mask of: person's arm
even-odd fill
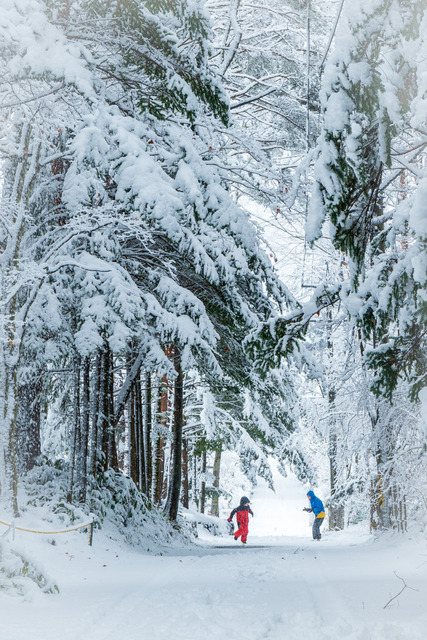
[[[233,510],[230,515],[228,519],[228,522],[231,522],[233,517],[237,511],[237,509],[233,509]]]

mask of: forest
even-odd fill
[[[0,519],[17,524],[30,508],[61,515],[66,525],[93,515],[97,529],[112,520],[128,541],[136,541],[144,521],[155,518],[158,535],[191,535],[192,523],[206,519],[215,530],[240,494],[249,493],[261,478],[273,487],[272,460],[310,487],[322,487],[331,532],[363,522],[373,531],[405,531],[414,523],[427,527],[427,1],[415,0],[0,0]]]

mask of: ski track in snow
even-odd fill
[[[261,640],[420,640],[426,639],[427,548],[424,540],[391,535],[375,539],[356,528],[337,533],[324,532],[321,543],[312,542],[307,516],[301,512],[306,492],[292,476],[280,483],[275,495],[260,483],[252,498],[255,517],[251,522],[247,548],[230,538],[202,538],[198,546],[170,549],[161,556],[143,553],[107,539],[104,534],[96,533],[93,549],[85,545],[86,537],[78,534],[59,539],[53,547],[46,541],[26,540],[27,550],[42,561],[46,569],[59,582],[60,595],[44,595],[31,590],[29,602],[0,592],[2,636],[11,640],[76,640],[85,637],[95,640],[224,640],[230,639]],[[385,609],[386,603],[404,586],[394,572],[416,591],[408,588]]]

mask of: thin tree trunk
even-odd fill
[[[143,423],[143,411],[142,400],[141,381],[140,372],[136,382],[136,406],[137,430],[138,452],[138,485],[140,490],[145,493],[146,491],[145,462],[144,432]]]
[[[407,514],[406,497],[404,494],[402,497],[402,506],[403,526],[403,531],[406,532],[407,530]]]
[[[207,465],[207,455],[205,449],[202,453],[202,465],[201,469],[202,477],[201,487],[200,500],[200,513],[205,514],[206,491],[206,487],[205,476]]]
[[[335,409],[336,392],[333,381],[330,378],[329,383],[328,397],[329,431],[329,449],[330,483],[331,505],[329,508],[329,526],[330,530],[342,530],[344,527],[344,508],[340,499],[338,481],[338,439]],[[332,335],[332,313],[329,309],[328,314],[328,335],[327,339],[328,355],[331,370],[334,357]]]
[[[198,478],[198,456],[196,456],[194,450],[194,445],[192,448],[192,454],[190,459],[191,461],[191,487],[192,501],[196,506],[198,511],[200,506],[199,503]]]
[[[17,437],[18,403],[18,370],[22,360],[22,347],[25,324],[16,323],[16,313],[31,304],[32,294],[20,301],[22,290],[12,292],[7,278],[15,279],[16,270],[22,263],[22,241],[26,225],[26,213],[30,194],[33,188],[39,165],[40,143],[32,141],[32,126],[25,122],[17,131],[16,148],[31,150],[22,156],[19,152],[3,173],[3,188],[2,193],[13,205],[13,214],[7,226],[8,232],[0,259],[0,325],[2,329],[0,337],[0,491],[5,503],[10,502],[15,516],[19,516],[18,503]]]
[[[375,458],[376,468],[376,474],[371,484],[371,514],[370,518],[371,530],[386,529],[387,515],[387,504],[386,495],[382,470],[384,465],[383,460],[383,453],[379,443],[377,443],[377,449]]]
[[[173,437],[171,455],[172,459],[167,506],[167,510],[168,516],[171,521],[176,521],[178,515],[180,494],[181,490],[182,468],[182,442],[183,420],[183,374],[181,364],[181,358],[179,350],[175,346],[174,351],[174,365],[177,376],[174,382],[174,399],[173,414],[172,433]]]
[[[17,441],[18,449],[18,464],[19,470],[25,473],[34,467],[36,460],[41,455],[41,441],[40,436],[41,414],[41,403],[40,399],[42,390],[40,379],[28,384],[20,385],[18,391]]]
[[[152,460],[151,489],[150,491],[151,503],[156,504],[157,471],[158,458],[157,449],[159,441],[158,432],[158,426],[157,421],[159,412],[160,411],[159,394],[158,377],[155,373],[156,379],[156,383],[154,387],[154,393],[155,395],[154,402],[156,406],[159,410],[156,413],[156,420],[153,426],[153,433]]]
[[[154,501],[158,506],[162,501],[164,477],[165,451],[165,439],[161,431],[163,429],[167,428],[168,393],[167,386],[167,377],[163,375],[161,391],[159,413],[159,432],[156,443],[156,475],[154,480],[155,488]]]
[[[142,353],[139,353],[136,358],[121,388],[116,400],[114,418],[112,423],[114,428],[116,427],[128,402],[132,388],[135,382],[140,376],[140,371],[143,357]]]
[[[128,411],[129,415],[128,425],[129,435],[129,473],[132,480],[136,483],[138,478],[137,463],[137,452],[136,439],[137,437],[135,419],[135,390],[133,385],[132,387],[129,402],[129,407]]]
[[[16,401],[17,379],[17,368],[16,365],[13,369],[12,379],[13,407],[13,415],[10,432],[9,443],[9,447],[11,463],[12,487],[12,504],[13,512],[15,517],[19,517],[18,498],[18,479],[16,455],[16,434],[17,414],[18,406]]]
[[[150,496],[152,483],[152,471],[153,467],[151,438],[152,426],[152,413],[151,404],[152,400],[151,385],[151,374],[147,371],[145,375],[145,394],[144,417],[145,426],[144,433],[145,467],[146,489],[147,496]]]
[[[222,450],[220,449],[215,452],[213,471],[214,478],[213,487],[213,491],[211,509],[211,514],[214,516],[219,517],[219,492],[220,474],[221,456]]]
[[[88,443],[89,433],[90,411],[90,359],[87,355],[83,361],[83,376],[82,399],[82,416],[80,434],[80,440],[78,450],[78,458],[77,463],[78,467],[79,501],[83,503],[86,502],[88,461]]]
[[[108,348],[108,410],[108,463],[111,468],[117,472],[119,471],[116,437],[116,432],[114,423],[114,385],[113,362],[113,354],[110,348]]]
[[[108,395],[109,386],[108,381],[108,360],[107,347],[103,346],[101,354],[100,387],[100,395],[98,413],[98,435],[102,461],[104,471],[108,470],[109,464],[108,455],[109,451],[108,447],[109,443],[109,431],[108,426],[109,422],[108,417],[109,406]]]
[[[182,503],[184,508],[189,509],[189,479],[188,440],[183,438],[182,455]]]
[[[76,471],[76,460],[77,448],[80,437],[80,377],[81,359],[79,355],[75,354],[74,358],[73,369],[73,423],[72,446],[70,460],[70,472],[69,487],[67,497],[67,502],[71,503],[73,499]]]
[[[98,431],[98,418],[100,410],[101,372],[101,363],[102,355],[100,351],[98,350],[95,361],[95,367],[92,398],[92,418],[91,422],[90,445],[89,472],[94,476],[96,472],[99,454],[98,449],[99,444]]]

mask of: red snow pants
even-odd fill
[[[238,529],[237,530],[234,534],[235,538],[239,538],[241,535],[241,539],[242,543],[247,541],[248,531],[248,523],[249,517],[247,512],[240,512],[245,516],[241,520],[237,520]]]

